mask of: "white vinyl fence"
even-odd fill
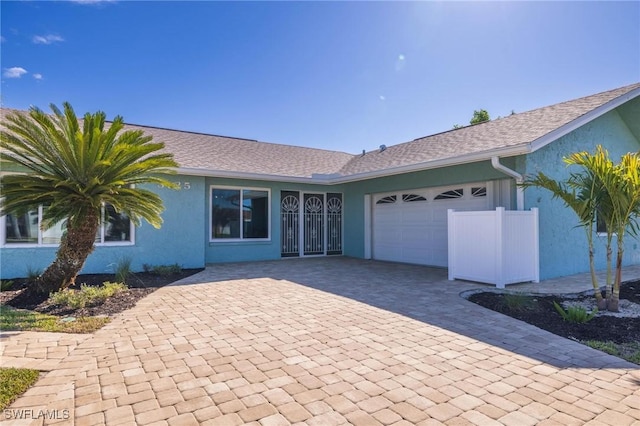
[[[506,284],[534,281],[539,283],[538,209],[534,208],[529,211],[507,211],[501,206],[494,211],[460,211],[448,210],[448,268],[449,280],[459,279],[494,284],[499,288],[504,288]]]

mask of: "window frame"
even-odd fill
[[[270,242],[272,239],[272,202],[271,189],[263,187],[243,186],[209,185],[208,201],[209,217],[208,225],[209,243],[241,243]],[[244,226],[240,226],[240,238],[217,238],[213,236],[213,193],[214,189],[225,190],[237,190],[240,194],[239,217],[242,224],[242,209],[244,198],[244,191],[263,191],[267,193],[267,230],[268,236],[265,238],[244,238]]]
[[[38,234],[36,243],[6,243],[6,215],[0,216],[0,246],[6,248],[54,248],[59,247],[59,243],[43,243],[43,237],[44,231],[42,231],[41,227],[44,206],[40,205],[37,210],[38,212]],[[123,241],[105,241],[105,204],[103,203],[101,210],[101,221],[99,228],[100,241],[94,243],[96,247],[109,246],[131,246],[135,245],[136,234],[135,231],[136,227],[132,220],[129,217],[130,227],[130,239]]]

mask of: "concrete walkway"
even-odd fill
[[[69,352],[6,412],[4,424],[102,424],[223,425],[354,424],[358,425],[459,424],[554,425],[585,424],[631,425],[640,423],[640,370],[638,366],[477,306],[459,297],[460,292],[484,287],[474,283],[446,281],[446,271],[431,268],[343,258],[318,258],[213,266],[198,274],[154,292],[90,337],[68,345]],[[11,354],[34,333],[2,334],[0,349]],[[34,417],[41,413],[58,419],[7,420],[20,413]],[[546,283],[512,287],[521,291],[550,286]],[[12,360],[3,356],[3,365]]]

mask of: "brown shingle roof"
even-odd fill
[[[392,146],[382,151],[372,151],[362,155],[354,155],[342,152],[261,142],[251,140],[127,124],[127,129],[139,129],[153,136],[156,141],[164,142],[166,150],[173,153],[184,173],[220,176],[265,175],[264,179],[279,176],[283,178],[307,179],[317,175],[329,175],[333,178],[348,180],[364,176],[381,175],[405,168],[426,168],[447,164],[486,159],[498,152],[511,148],[536,149],[535,142],[544,140],[560,130],[564,129],[602,107],[635,90],[633,96],[639,96],[640,83],[494,120],[417,139],[413,141]],[[4,116],[9,110],[3,108],[0,115]]]
[[[346,153],[318,149],[261,142],[253,140],[235,138],[132,125],[127,125],[127,129],[140,129],[153,136],[156,141],[164,142],[166,150],[173,153],[176,160],[182,168],[198,171],[216,171],[304,178],[311,178],[313,174],[334,174],[354,156]]]
[[[340,170],[340,174],[345,176],[378,171],[424,163],[450,160],[467,155],[479,154],[507,148],[530,144],[592,111],[640,87],[640,82],[629,86],[513,115],[487,122],[417,139],[413,141],[392,146],[381,152],[375,151],[354,158]]]

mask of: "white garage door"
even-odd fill
[[[373,258],[381,260],[446,267],[448,255],[447,209],[464,210],[493,210],[493,198],[486,182],[448,187],[430,188],[377,194],[373,195]]]

